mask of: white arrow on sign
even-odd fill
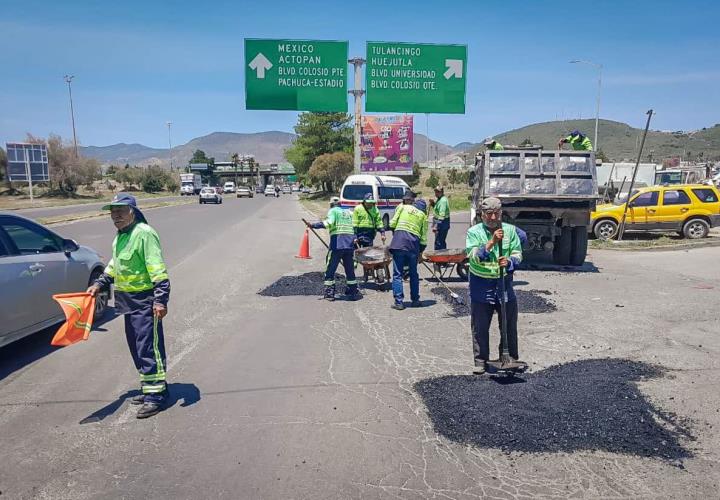
[[[463,74],[463,61],[454,59],[446,59],[445,62],[446,67],[448,68],[444,74],[445,79],[449,79],[454,76],[457,78],[462,78]]]
[[[261,79],[265,79],[265,71],[271,69],[273,65],[262,53],[258,53],[256,57],[248,64],[251,69],[256,71],[257,78]]]

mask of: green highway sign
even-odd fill
[[[348,41],[284,40],[258,39],[245,39],[245,82],[246,110],[295,110],[325,112],[334,111],[347,113],[347,87]]]
[[[465,105],[467,45],[444,45],[394,42],[368,42],[366,57],[366,95],[365,110],[369,112],[444,113],[465,113]]]

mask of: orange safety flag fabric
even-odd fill
[[[88,340],[94,317],[95,303],[95,298],[88,293],[70,293],[66,294],[56,294],[51,297],[58,302],[66,316],[66,321],[60,328],[51,341],[51,345],[56,346],[64,346],[71,345],[83,340]]]

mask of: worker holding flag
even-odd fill
[[[120,192],[103,210],[109,210],[113,222],[118,232],[113,242],[112,257],[104,272],[87,291],[94,296],[114,283],[115,289],[115,307],[118,313],[125,315],[125,328],[127,341],[135,366],[140,374],[142,394],[131,399],[132,404],[141,405],[136,418],[145,418],[155,415],[163,409],[168,397],[166,381],[166,359],[162,320],[166,316],[170,290],[170,284],[157,232],[148,225],[133,196]]]

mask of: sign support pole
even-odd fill
[[[354,132],[354,169],[355,173],[360,173],[361,161],[361,148],[362,144],[361,140],[362,98],[365,92],[362,88],[362,75],[361,68],[366,62],[364,59],[357,57],[347,61],[354,65],[354,89],[348,92],[354,96],[355,113]]]
[[[26,149],[24,150],[25,156],[25,161],[26,173],[28,181],[29,187],[29,191],[31,206],[34,202],[33,195],[33,189],[31,173],[30,161],[29,157],[30,153],[30,150]]]

